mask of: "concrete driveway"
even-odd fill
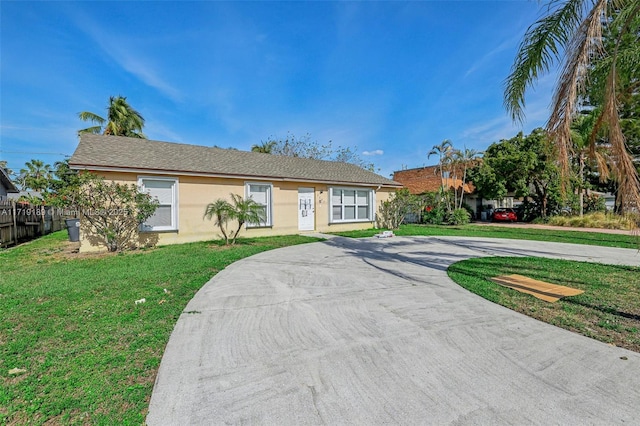
[[[525,241],[451,237],[396,237],[389,239],[339,239],[265,252],[237,262],[218,274],[199,291],[179,319],[164,354],[146,419],[150,425],[231,424],[240,423],[290,425],[323,424],[640,424],[640,354],[610,346],[537,321],[487,301],[454,284],[445,274],[449,264],[472,257],[529,255],[640,266],[639,251]]]

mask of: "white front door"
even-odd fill
[[[298,188],[298,229],[301,231],[313,231],[315,228],[315,211],[314,192],[314,188]]]

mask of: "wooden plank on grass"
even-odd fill
[[[555,302],[561,298],[580,294],[585,291],[568,287],[537,280],[517,274],[512,274],[490,278],[498,284],[533,296],[549,302]]]

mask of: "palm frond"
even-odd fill
[[[101,127],[105,122],[106,120],[95,113],[84,111],[85,112],[80,112],[78,115],[81,120],[85,121],[89,121],[100,125]]]
[[[571,149],[571,125],[577,111],[578,103],[581,97],[586,91],[586,81],[589,69],[593,59],[601,56],[602,48],[602,20],[606,13],[609,0],[598,0],[594,6],[576,29],[567,46],[567,52],[565,61],[554,97],[551,114],[547,126],[550,138],[554,140],[558,154],[561,175],[565,183],[569,174],[569,153]]]
[[[616,82],[615,67],[610,76],[608,83],[608,92],[603,110],[604,119],[607,122],[609,141],[611,148],[611,160],[613,163],[612,172],[619,186],[619,192],[622,197],[618,202],[623,211],[640,208],[640,181],[631,156],[627,147],[624,136],[622,132],[615,95],[608,93],[615,90]]]
[[[82,132],[83,133],[100,134],[102,131],[102,126],[95,126],[84,129],[78,130],[78,134],[79,136]]]
[[[560,60],[564,47],[569,45],[573,34],[580,24],[584,13],[586,0],[571,0],[562,5],[553,9],[558,2],[551,2],[550,7],[550,13],[528,28],[520,45],[510,74],[505,81],[504,105],[514,121],[524,122],[525,93],[542,74],[549,72],[554,63]]]

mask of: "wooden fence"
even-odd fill
[[[21,203],[12,201],[0,201],[0,247],[4,247],[37,238],[40,236],[64,229],[66,228],[64,219],[65,218],[63,209],[49,206],[36,206],[25,203]]]

